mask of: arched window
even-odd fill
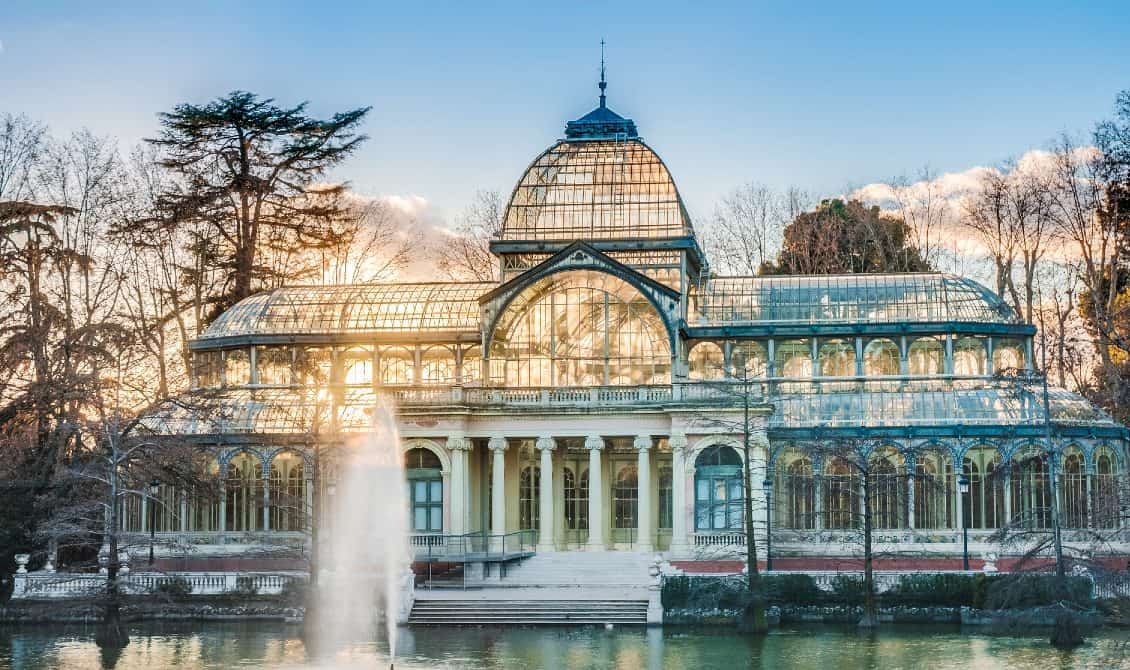
[[[588,471],[584,471],[579,483],[572,468],[565,468],[563,473],[565,516],[566,529],[570,531],[588,530]]]
[[[142,513],[142,497],[133,493],[120,497],[118,503],[118,526],[121,531],[126,532],[140,532],[143,530]]]
[[[258,346],[256,352],[256,366],[258,383],[262,385],[288,385],[292,383],[292,355],[290,347],[272,346]]]
[[[382,347],[379,351],[379,369],[381,383],[387,385],[401,385],[414,383],[414,369],[415,365],[414,352],[404,347]]]
[[[1004,478],[1000,473],[1000,454],[996,449],[989,447],[978,447],[969,450],[963,459],[963,472],[969,481],[969,490],[963,501],[965,521],[969,528],[978,529],[990,529],[1000,527],[1004,520]]]
[[[775,348],[775,360],[776,376],[786,378],[812,378],[812,360],[810,344],[808,340],[788,340],[777,344]]]
[[[868,343],[864,351],[864,374],[869,377],[876,376],[896,376],[900,374],[900,354],[898,345],[890,339],[875,339]]]
[[[1116,469],[1116,462],[1113,450],[1106,446],[1099,446],[1092,455],[1094,472],[1092,486],[1092,512],[1094,526],[1101,528],[1115,528],[1119,526],[1120,509],[1117,492]]]
[[[519,490],[519,528],[523,530],[537,529],[539,527],[540,511],[540,466],[526,466],[520,471]]]
[[[982,376],[986,374],[986,350],[983,338],[971,337],[958,339],[954,345],[954,374],[960,376]]]
[[[613,489],[613,529],[633,529],[637,527],[638,497],[638,472],[635,465],[621,467],[617,473]]]
[[[851,376],[856,375],[856,367],[855,348],[853,343],[842,339],[835,339],[824,342],[819,348],[820,375],[828,377]]]
[[[224,381],[227,386],[242,386],[250,383],[250,358],[248,349],[232,349],[224,351]]]
[[[443,531],[443,487],[441,463],[437,455],[428,449],[417,447],[406,452],[405,457],[406,476],[409,483],[411,526],[413,532],[422,533],[438,533]]]
[[[914,340],[908,348],[908,374],[913,375],[942,375],[945,367],[945,351],[941,342],[931,337],[921,337]]]
[[[657,472],[658,486],[658,523],[657,528],[661,530],[671,530],[673,520],[673,473],[670,465],[660,465]]]
[[[297,377],[302,384],[310,386],[324,386],[330,384],[332,380],[333,357],[331,349],[326,347],[306,347],[296,351],[295,371]]]
[[[188,512],[186,522],[187,531],[218,531],[220,527],[220,499],[218,495],[219,466],[215,458],[202,456],[197,463],[196,474],[199,478],[198,482],[189,493],[187,503]]]
[[[470,347],[463,353],[461,383],[466,386],[477,385],[481,385],[483,380],[482,375],[482,355],[480,347]]]
[[[423,355],[421,373],[421,384],[450,384],[454,382],[455,376],[455,363],[454,354],[450,348],[442,346],[433,346],[424,350]]]
[[[765,376],[767,367],[767,354],[765,348],[760,343],[753,341],[740,341],[733,346],[731,352],[731,363],[734,377],[741,379],[748,379],[761,378]]]
[[[1073,446],[1067,448],[1064,453],[1061,479],[1063,507],[1062,514],[1064,526],[1068,528],[1085,528],[1087,524],[1087,516],[1086,475],[1084,455],[1078,447]]]
[[[1024,527],[1044,529],[1051,527],[1051,488],[1049,478],[1049,464],[1047,455],[1043,452],[1035,449],[1028,449],[1013,455],[1010,474],[1012,514]]]
[[[776,494],[773,503],[776,510],[775,517],[775,524],[781,528],[806,530],[815,528],[815,490],[812,463],[807,456],[792,454],[779,457],[778,461]]]
[[[1024,368],[1025,364],[1024,348],[1022,343],[1016,340],[1006,339],[995,343],[993,356],[994,370],[998,371],[1006,369],[1019,369]]]
[[[228,531],[242,532],[255,531],[261,529],[263,494],[262,469],[260,458],[252,454],[243,452],[231,459],[228,464],[226,482],[226,527]]]
[[[688,355],[689,371],[689,378],[697,380],[713,380],[722,379],[724,375],[724,359],[722,349],[716,344],[712,342],[700,342],[693,347]]]
[[[953,470],[952,459],[947,455],[939,451],[925,451],[918,454],[916,459],[914,489],[915,513],[915,528],[926,529],[944,529],[953,527],[952,497],[953,485]]]
[[[826,529],[847,529],[855,527],[859,512],[860,477],[856,469],[847,461],[840,457],[831,457],[827,463],[823,483],[823,511]]]
[[[215,388],[221,386],[222,376],[222,360],[220,351],[198,351],[193,354],[194,376],[197,387],[202,388]]]
[[[374,354],[372,349],[364,347],[352,347],[342,352],[339,357],[341,368],[341,377],[344,384],[352,386],[371,386],[373,382],[373,372]]]
[[[667,329],[658,311],[633,285],[610,274],[588,270],[558,272],[531,284],[512,300],[500,317],[491,338],[490,371],[492,383],[511,387],[664,384],[670,382],[671,351]]]
[[[271,462],[270,473],[270,489],[268,498],[271,506],[270,524],[271,530],[286,531],[300,531],[305,529],[305,521],[307,514],[306,496],[307,484],[306,470],[302,456],[294,452],[288,451],[277,454]]]
[[[707,531],[744,529],[743,486],[740,457],[733,448],[726,446],[712,446],[702,451],[696,460],[695,468],[695,524],[697,530]]]
[[[869,502],[873,527],[879,529],[898,529],[906,526],[907,507],[906,502],[906,468],[903,456],[892,448],[885,448],[871,456],[868,468],[869,490],[871,498]]]

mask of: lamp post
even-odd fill
[[[963,571],[969,571],[968,532],[967,513],[966,508],[971,501],[967,500],[962,500],[966,503],[962,507],[963,554]],[[958,478],[958,484],[960,495],[965,496],[969,493],[970,487],[969,477],[962,472]],[[971,508],[967,512],[971,514]]]
[[[766,507],[766,571],[773,571],[771,536],[771,518],[772,482],[768,475],[762,482],[765,495]]]
[[[149,485],[149,491],[150,495],[148,520],[150,533],[150,542],[148,563],[151,568],[154,564],[155,526],[155,519],[156,497],[159,491],[160,482],[154,478]]]

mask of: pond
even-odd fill
[[[755,668],[848,670],[874,668],[904,668],[908,670],[1102,668],[1130,667],[1130,648],[1125,631],[1104,631],[1073,652],[1052,650],[1045,637],[1015,638],[962,633],[956,628],[887,627],[874,634],[861,634],[853,628],[803,626],[779,628],[762,638],[740,636],[727,629],[570,628],[418,628],[401,630],[396,670],[428,668],[509,669],[721,669]],[[266,623],[244,624],[201,623],[169,625],[148,624],[131,627],[132,641],[116,659],[102,659],[90,628],[0,627],[0,668],[17,670],[114,668],[125,670],[264,668],[388,668],[387,648],[382,641],[359,641],[328,649],[311,649],[303,642],[300,626]]]

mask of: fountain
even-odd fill
[[[346,442],[339,464],[335,495],[330,496],[327,519],[328,554],[323,554],[317,597],[316,649],[341,653],[348,645],[375,639],[379,617],[384,618],[391,665],[396,654],[397,624],[401,616],[403,592],[412,585],[405,575],[409,565],[406,488],[398,431],[391,407],[375,407],[372,413],[371,430]]]

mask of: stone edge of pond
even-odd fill
[[[129,623],[151,621],[252,621],[301,622],[305,613],[304,608],[266,602],[239,605],[231,604],[177,603],[139,603],[133,602],[122,605],[122,618]],[[55,601],[29,601],[0,606],[0,625],[97,623],[101,617],[101,607],[95,602]]]
[[[923,624],[956,625],[1005,629],[1054,627],[1057,608],[1049,607],[1009,610],[984,610],[967,607],[899,607],[879,607],[879,622],[887,624]],[[836,605],[832,606],[772,606],[767,613],[770,625],[805,623],[844,624],[856,624],[863,615],[863,607]],[[736,609],[667,609],[664,616],[664,626],[735,625],[741,612]],[[1117,620],[1106,621],[1098,610],[1071,612],[1085,625],[1096,628],[1105,624],[1117,625],[1124,622]]]

